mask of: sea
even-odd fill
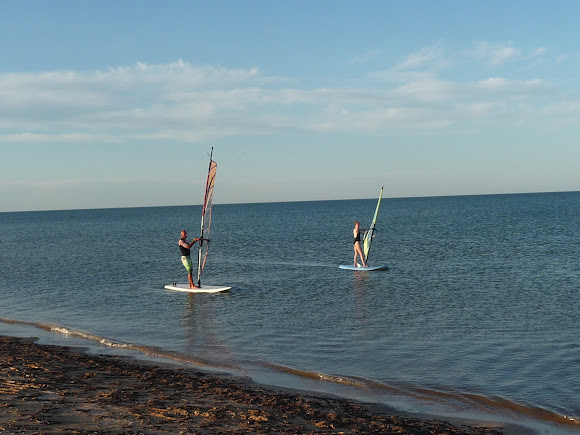
[[[186,206],[0,213],[0,334],[33,337],[44,343],[86,347],[91,352],[165,361],[205,371],[227,373],[279,388],[291,388],[389,406],[398,412],[516,425],[532,433],[580,433],[580,192],[553,193],[411,198],[383,198],[368,264],[389,266],[383,271],[351,271],[338,269],[339,264],[353,264],[352,230],[355,219],[368,228],[378,199],[246,204],[216,204],[213,208],[210,249],[201,284],[232,286],[230,292],[192,295],[163,289],[166,284],[188,281],[177,246],[182,228],[194,237],[200,229],[201,206]]]

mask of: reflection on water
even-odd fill
[[[234,353],[229,347],[224,337],[220,336],[216,321],[216,317],[221,315],[215,311],[215,307],[207,300],[213,295],[207,295],[187,294],[184,300],[183,323],[183,327],[185,332],[186,344],[184,349],[184,353],[197,356],[205,360],[216,362],[223,364],[235,364],[235,359]]]

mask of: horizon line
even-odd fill
[[[489,196],[531,195],[563,193],[579,193],[580,190],[565,190],[563,191],[546,191],[524,192],[485,193],[471,194],[455,194],[437,195],[415,196],[383,196],[383,199],[392,199],[396,200],[403,199],[418,199],[439,198],[462,197]],[[157,208],[168,207],[195,207],[204,205],[203,204],[185,204],[163,205],[148,205],[136,206],[114,207],[101,207],[50,209],[28,210],[20,210],[0,211],[0,214],[5,213],[24,213],[45,212],[68,211],[112,210],[117,209]],[[266,204],[278,204],[291,203],[314,202],[349,201],[363,201],[376,199],[376,197],[363,198],[325,199],[301,200],[277,201],[238,202],[228,203],[216,203],[213,205],[243,205]]]

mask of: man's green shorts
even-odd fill
[[[182,263],[186,269],[189,275],[190,274],[191,274],[193,270],[192,262],[190,257],[186,256],[182,256],[181,259]]]

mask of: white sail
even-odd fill
[[[216,173],[217,175],[217,163],[212,160],[213,150],[213,146],[210,156],[210,159],[202,212],[200,239],[199,246],[198,265],[197,286],[201,287],[201,278],[209,250],[211,223],[212,215],[213,195]]]

